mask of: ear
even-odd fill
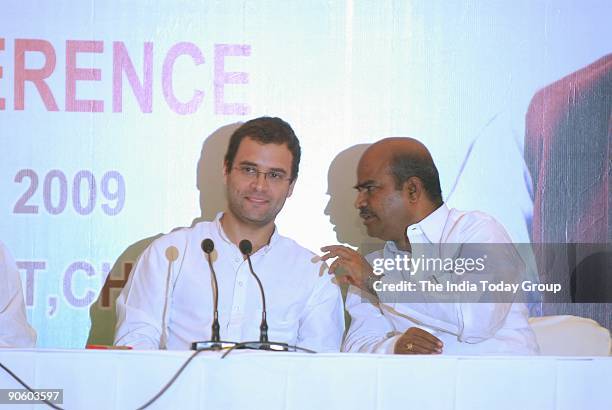
[[[409,201],[413,203],[417,201],[420,197],[423,191],[422,181],[417,177],[414,176],[407,179],[404,183],[402,189]]]
[[[295,184],[297,180],[297,178],[293,180],[289,186],[288,192],[287,193],[286,198],[290,197],[292,195]]]

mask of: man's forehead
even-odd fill
[[[275,143],[264,143],[256,140],[250,137],[246,137],[241,141],[236,154],[236,162],[242,163],[246,163],[277,168],[283,168],[290,167],[293,157],[286,143],[277,144]]]
[[[361,158],[358,164],[357,171],[358,179],[380,178],[387,174],[388,174],[389,164],[389,156],[382,154],[366,152]]]

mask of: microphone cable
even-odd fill
[[[280,346],[287,349],[292,349],[295,351],[299,351],[312,354],[316,354],[317,352],[309,349],[300,347],[295,345],[281,345],[278,343],[271,342],[267,342],[263,345],[272,346]],[[249,345],[254,344],[260,344],[260,341],[251,341],[249,342],[242,342],[235,345],[227,349],[227,351],[220,357],[223,359],[236,349],[240,349]],[[283,350],[278,350],[270,349],[270,351],[281,351]],[[268,349],[260,349],[266,351]],[[255,350],[261,350],[259,349],[252,349]]]
[[[205,349],[201,349],[194,352],[183,364],[175,373],[169,381],[162,388],[159,392],[148,401],[144,404],[137,408],[137,410],[142,410],[148,407],[152,404],[164,394],[174,383],[180,375],[196,356],[202,352],[212,350],[212,349],[209,348]]]
[[[181,366],[164,386],[150,399],[145,403],[137,408],[137,410],[144,410],[156,401],[175,383],[178,378],[196,356],[205,351],[217,351],[214,349],[208,348],[195,351]],[[33,388],[32,388],[8,368],[0,362],[0,367],[5,371],[20,384],[28,390],[29,392],[36,393]],[[250,342],[242,342],[228,348],[226,352],[220,357],[223,359],[236,349],[242,348],[251,344],[260,343],[259,341],[252,341]],[[289,345],[283,345],[284,348],[288,348],[312,354],[316,353],[315,351],[297,346]],[[45,399],[37,400],[57,410],[64,410],[63,408]],[[279,345],[274,343],[269,343],[270,346]]]

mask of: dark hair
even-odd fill
[[[247,137],[264,144],[286,144],[292,155],[291,181],[295,180],[298,174],[301,151],[298,139],[290,125],[281,119],[276,117],[260,117],[246,122],[243,124],[231,135],[227,151],[224,159],[226,171],[229,173],[233,165],[233,162],[239,146],[242,140]]]
[[[437,205],[441,205],[443,202],[439,178],[439,174],[437,169],[431,158],[423,158],[419,156],[408,154],[401,153],[392,155],[389,166],[391,174],[395,180],[395,188],[398,190],[402,189],[404,183],[411,177],[417,177],[422,181],[424,189],[432,201]]]

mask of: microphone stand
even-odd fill
[[[265,294],[262,284],[259,278],[255,273],[253,269],[250,257],[252,250],[252,243],[248,240],[244,239],[239,244],[240,252],[246,257],[251,274],[255,278],[260,290],[262,301],[262,318],[260,326],[260,336],[259,341],[249,341],[239,343],[234,347],[229,350],[238,349],[250,349],[276,351],[295,351],[287,343],[277,342],[270,342],[268,339],[268,330]]]
[[[214,249],[214,243],[211,239],[207,238],[202,241],[201,246],[202,250],[206,253],[209,267],[211,272],[213,296],[213,321],[211,327],[211,340],[205,341],[196,341],[192,343],[191,350],[220,350],[233,347],[237,345],[235,342],[221,341],[220,336],[220,326],[218,318],[218,295],[219,295],[217,278],[212,263],[211,254]]]

